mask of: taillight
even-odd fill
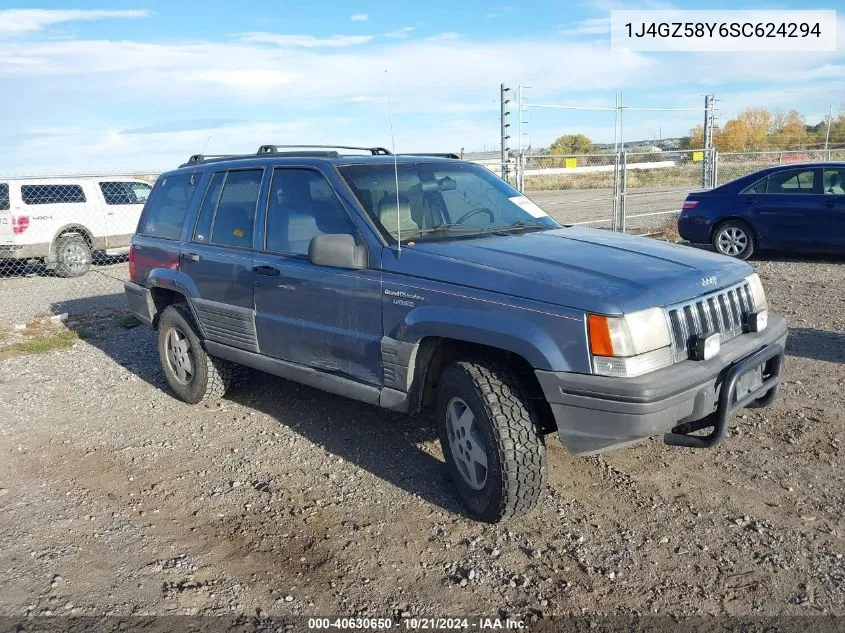
[[[30,220],[31,219],[27,216],[12,217],[12,229],[14,234],[19,235],[25,232],[29,228]]]
[[[136,273],[135,260],[136,256],[135,251],[135,247],[133,243],[130,247],[128,259],[129,267],[129,278],[134,281],[135,279],[135,271]]]
[[[685,200],[683,204],[683,210],[691,210],[697,207],[700,201],[698,200]]]

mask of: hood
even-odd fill
[[[746,263],[707,251],[660,241],[581,227],[569,227],[555,230],[478,238],[425,242],[403,249],[400,258],[385,266],[395,272],[511,295],[591,312],[612,315],[673,304],[711,292],[738,282],[754,270]]]

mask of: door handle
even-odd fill
[[[201,259],[200,258],[199,254],[195,253],[181,253],[180,256],[184,259],[186,259],[192,261],[198,261]]]
[[[271,266],[265,265],[258,266],[254,266],[252,270],[257,274],[269,276],[278,276],[280,273],[279,269]]]
[[[754,199],[745,199],[743,200],[746,204],[751,205],[752,205],[756,202],[755,201]]]
[[[835,206],[836,202],[832,200],[830,201],[826,201],[825,204],[826,207],[831,207]]]

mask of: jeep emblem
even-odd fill
[[[711,276],[707,277],[702,277],[701,282],[702,287],[714,286],[717,285],[717,280],[716,276]]]

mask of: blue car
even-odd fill
[[[708,191],[688,194],[677,225],[681,238],[699,244],[710,243],[718,253],[746,260],[757,250],[785,249],[809,252],[845,253],[845,162],[820,163],[783,165],[762,170],[737,179]]]

